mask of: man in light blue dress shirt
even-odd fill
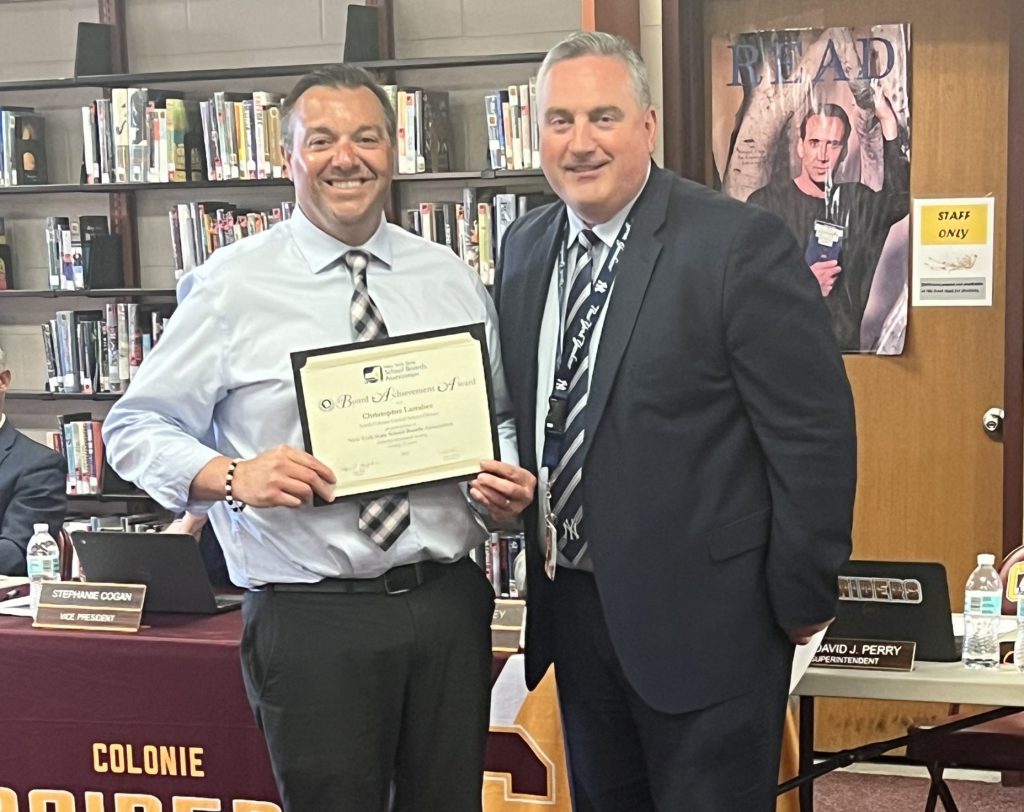
[[[242,664],[246,690],[269,749],[282,800],[288,812],[385,810],[393,793],[393,809],[479,810],[489,691],[492,588],[466,554],[484,538],[477,518],[457,483],[434,484],[408,492],[409,526],[385,549],[360,529],[360,504],[352,499],[312,508],[314,494],[332,503],[334,474],[304,450],[289,353],[358,341],[349,312],[357,284],[342,257],[355,248],[367,259],[364,284],[390,336],[483,322],[487,337],[503,462],[486,460],[468,490],[478,505],[498,521],[516,517],[533,499],[535,478],[519,466],[493,308],[480,280],[445,247],[430,243],[386,222],[383,215],[394,166],[395,116],[383,91],[359,68],[339,66],[302,77],[283,105],[285,157],[298,204],[292,219],[218,252],[181,282],[178,308],[160,341],[103,425],[108,454],[114,468],[171,509],[207,513],[222,544],[232,582],[249,588],[243,610]]]

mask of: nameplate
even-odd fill
[[[38,609],[33,627],[44,628],[136,632],[140,625],[142,609],[146,591],[146,585],[79,582],[49,582],[42,585]]]
[[[916,642],[879,640],[826,638],[821,644],[811,662],[811,666],[822,667],[896,671],[912,671],[916,648]]]
[[[526,609],[525,602],[521,600],[507,599],[497,599],[491,623],[492,645],[492,651],[507,652],[518,652],[522,647]]]

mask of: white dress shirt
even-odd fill
[[[464,486],[447,483],[411,491],[411,526],[388,551],[382,550],[357,528],[358,501],[346,500],[319,507],[252,508],[234,514],[223,502],[201,504],[189,500],[190,482],[216,456],[252,458],[280,444],[304,448],[289,353],[356,341],[350,322],[351,276],[339,258],[352,247],[370,253],[366,285],[392,336],[483,322],[486,330],[502,459],[517,464],[514,431],[491,298],[477,276],[446,247],[428,242],[384,221],[364,246],[346,246],[312,224],[297,207],[290,220],[218,251],[205,264],[184,277],[178,289],[179,304],[165,332],[103,424],[103,433],[112,467],[173,511],[207,512],[224,551],[232,582],[249,587],[275,582],[312,582],[327,577],[374,577],[395,566],[422,560],[456,561],[486,537],[466,499]]]

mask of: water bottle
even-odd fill
[[[977,567],[971,574],[966,584],[964,614],[964,635],[962,661],[967,668],[997,668],[999,663],[998,627],[1002,603],[1002,584],[994,565],[995,559],[992,554],[978,554]]]
[[[1014,649],[1014,662],[1018,671],[1024,672],[1024,593],[1018,597],[1017,606],[1017,631]]]
[[[36,614],[43,582],[60,580],[59,549],[57,543],[49,533],[47,523],[38,523],[33,525],[34,533],[29,542],[26,554],[27,573],[30,583],[30,605],[33,618]]]

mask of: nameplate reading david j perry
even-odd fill
[[[43,628],[78,629],[136,632],[139,628],[146,589],[146,585],[78,582],[53,582],[43,584],[40,595],[39,606],[33,626]]]
[[[916,642],[879,640],[826,638],[821,644],[811,662],[811,666],[819,667],[848,668],[899,671],[912,671],[916,647]]]

